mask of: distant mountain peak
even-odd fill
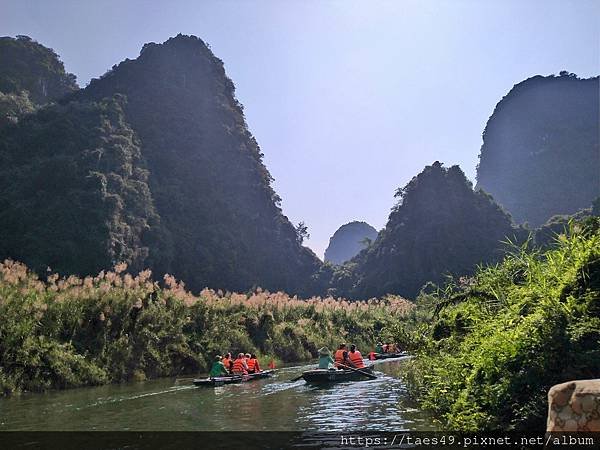
[[[353,221],[341,226],[333,235],[330,240],[324,256],[325,261],[331,262],[335,264],[341,264],[351,259],[355,256],[368,245],[368,241],[374,241],[377,237],[377,230],[367,223],[362,221]]]

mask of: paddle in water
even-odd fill
[[[340,367],[342,367],[353,371],[361,374],[371,379],[377,379],[378,377],[374,375],[367,372],[362,371],[359,369],[344,365],[340,364],[337,365]]]
[[[299,380],[303,377],[303,374],[301,374],[301,375],[294,378],[289,381],[291,382],[295,382]]]

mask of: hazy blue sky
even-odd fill
[[[208,42],[216,55],[222,59],[237,88],[237,96],[244,105],[249,126],[261,146],[277,192],[283,199],[283,211],[295,223],[304,219],[311,235],[308,245],[321,257],[331,234],[342,224],[352,220],[364,220],[381,229],[394,202],[393,193],[434,160],[460,165],[470,179],[474,180],[483,127],[497,102],[518,82],[537,74],[553,74],[565,69],[587,78],[600,72],[600,0],[526,1],[459,0],[413,1],[200,1],[0,0],[0,35],[25,34],[54,49],[83,86],[125,58],[136,58],[144,42],[161,42],[179,33],[193,34]]]

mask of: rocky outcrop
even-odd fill
[[[593,379],[591,380],[583,380],[571,381],[556,385],[551,388],[548,394],[548,401],[549,405],[547,427],[548,432],[600,432],[600,379]]]

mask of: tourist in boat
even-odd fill
[[[356,345],[352,344],[350,347],[350,351],[348,352],[348,356],[349,362],[351,366],[358,369],[366,367],[363,361],[363,358],[360,352],[360,351],[357,350]]]
[[[244,353],[239,353],[237,358],[234,361],[232,369],[233,374],[238,375],[247,375],[248,373],[248,366],[245,357]]]
[[[257,373],[261,372],[261,371],[258,360],[255,354],[253,354],[247,359],[248,373]]]
[[[378,342],[376,345],[375,349],[375,353],[383,353],[383,347],[381,342]]]
[[[334,364],[336,368],[343,368],[349,364],[347,347],[345,343],[341,343],[339,347],[334,356]]]
[[[226,376],[230,374],[229,373],[222,361],[222,357],[219,355],[220,356],[216,356],[211,369],[209,375],[210,378],[214,378],[222,376]]]
[[[222,362],[225,368],[230,372],[232,371],[233,361],[231,353],[227,353],[222,360]]]
[[[326,347],[324,347],[318,350],[319,354],[319,364],[318,368],[321,369],[328,369],[332,368],[334,363],[334,359],[331,357],[331,353],[329,349]]]

